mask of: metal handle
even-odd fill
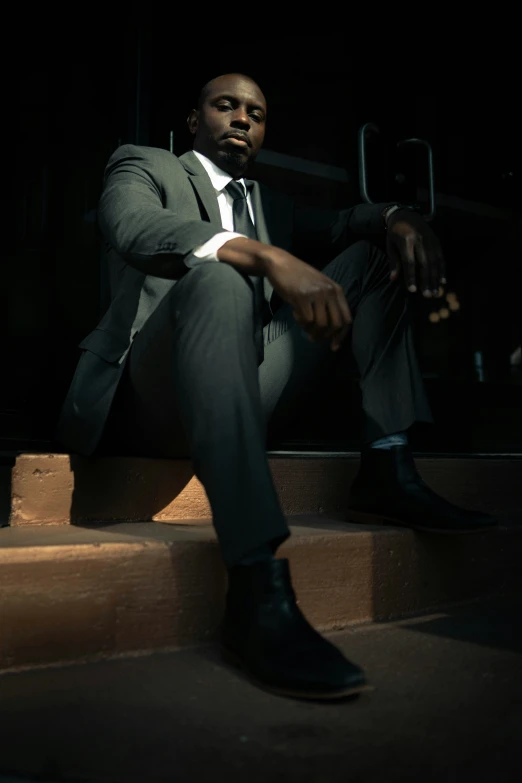
[[[370,198],[368,191],[366,144],[367,137],[371,134],[378,135],[380,131],[379,127],[374,123],[369,122],[362,125],[358,132],[359,172],[359,183],[361,199],[365,202],[371,204],[377,203]],[[416,138],[410,138],[398,142],[397,147],[401,148],[409,144],[423,145],[428,151],[428,167],[429,181],[428,185],[429,207],[429,212],[423,216],[426,221],[432,220],[435,214],[434,174],[433,173],[433,155],[432,148],[427,140]]]
[[[425,221],[431,221],[435,214],[435,201],[434,186],[433,163],[433,158],[432,147],[427,140],[416,138],[410,138],[398,142],[397,147],[401,148],[409,144],[421,145],[427,148],[428,154],[428,167],[429,181],[428,186],[429,208],[429,212],[423,216]]]
[[[373,123],[365,123],[359,130],[358,135],[359,169],[359,184],[361,197],[364,202],[371,204],[376,203],[371,200],[368,193],[367,184],[366,150],[366,137],[371,133],[376,135],[380,133],[380,131],[377,125]]]

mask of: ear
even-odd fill
[[[196,109],[192,109],[189,114],[187,118],[187,123],[190,133],[194,135],[197,130],[199,117],[199,113]]]

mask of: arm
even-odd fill
[[[345,339],[352,322],[351,313],[341,286],[310,265],[283,249],[244,237],[238,237],[226,242],[217,252],[218,259],[235,267],[245,273],[252,275],[265,275],[281,298],[293,307],[292,313],[296,321],[305,331],[311,341],[331,340],[331,350],[336,351]]]
[[[382,212],[390,203],[379,203],[377,204],[360,204],[350,208],[341,210],[335,209],[323,209],[311,207],[296,207],[294,217],[295,253],[300,256],[303,252],[322,255],[327,248],[329,255],[338,254],[350,244],[357,240],[358,235],[365,234],[384,234],[385,228]]]
[[[185,274],[194,250],[202,245],[222,230],[200,219],[187,220],[182,186],[186,179],[186,173],[176,157],[166,154],[164,158],[156,151],[125,144],[114,152],[107,165],[104,177],[104,186],[98,209],[98,221],[104,240],[130,265],[147,274],[174,280]],[[164,208],[163,184],[167,165],[169,177],[178,178],[180,183],[180,200],[178,212]]]
[[[402,266],[408,290],[415,293],[419,282],[425,296],[438,296],[440,286],[446,283],[445,263],[439,241],[429,226],[418,213],[394,203],[361,204],[346,210],[323,210],[308,208],[297,208],[295,212],[295,233],[297,241],[294,251],[299,257],[306,257],[310,254],[323,265],[325,249],[331,257],[341,252],[357,238],[357,234],[377,234],[386,235],[386,251],[391,267],[390,279],[398,280]]]

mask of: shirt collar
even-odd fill
[[[194,150],[192,150],[205,169],[211,181],[213,186],[217,193],[222,192],[232,179],[231,175],[216,166],[212,161],[202,154]],[[247,193],[246,184],[244,179],[236,180],[241,183]]]

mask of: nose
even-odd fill
[[[248,113],[245,107],[238,107],[235,111],[233,117],[231,121],[231,125],[235,127],[249,129],[251,124]]]

